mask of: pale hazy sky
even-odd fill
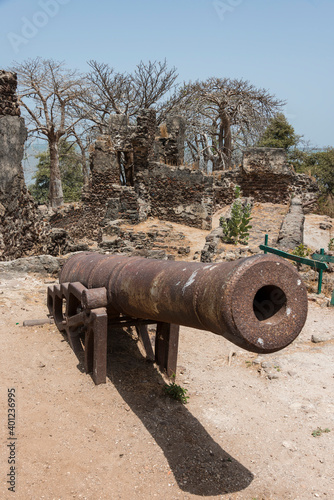
[[[203,79],[211,76],[247,79],[256,86],[268,89],[279,98],[287,101],[285,114],[297,133],[303,136],[315,146],[334,146],[332,123],[334,112],[333,86],[334,66],[334,0],[125,0],[0,0],[0,68],[8,68],[14,60],[19,62],[38,56],[66,61],[71,66],[85,72],[88,68],[85,61],[92,59],[108,63],[118,71],[131,71],[139,61],[162,60],[166,57],[169,65],[177,67],[180,81]]]

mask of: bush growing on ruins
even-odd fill
[[[230,218],[220,217],[220,225],[223,229],[224,234],[223,241],[236,244],[238,243],[247,244],[249,237],[249,230],[253,227],[249,224],[252,218],[251,215],[251,206],[249,203],[243,204],[240,198],[241,196],[241,190],[239,186],[235,186],[235,200],[232,205]]]
[[[59,163],[62,180],[64,199],[65,202],[78,201],[81,197],[81,192],[83,185],[83,177],[81,159],[76,150],[75,146],[67,141],[62,141],[60,144]],[[33,177],[35,182],[28,187],[35,200],[40,204],[48,204],[50,177],[50,156],[49,151],[45,151],[35,156],[39,161],[37,166],[37,170]]]
[[[321,195],[318,201],[319,212],[334,218],[334,147],[328,147],[322,151],[305,151],[297,149],[293,150],[290,154],[290,160],[297,172],[304,173],[314,176],[317,181],[321,191]]]
[[[259,141],[257,145],[261,147],[265,147],[284,148],[286,151],[292,147],[297,145],[300,138],[301,137],[296,135],[293,127],[289,123],[283,113],[278,113],[272,118],[271,118],[267,127]]]

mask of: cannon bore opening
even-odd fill
[[[277,323],[285,315],[286,311],[286,307],[287,299],[285,293],[279,287],[272,285],[268,285],[259,289],[256,294],[253,301],[253,310],[256,317],[259,321],[266,321],[270,319],[270,323]]]

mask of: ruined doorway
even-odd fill
[[[133,186],[134,184],[133,160],[133,155],[129,152],[119,151],[117,154],[117,159],[119,167],[121,185],[125,186]]]

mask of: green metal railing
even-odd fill
[[[318,287],[317,294],[321,293],[322,284],[323,272],[328,270],[328,262],[334,262],[334,257],[325,255],[324,249],[320,249],[320,254],[313,254],[311,259],[290,254],[281,250],[268,246],[268,236],[266,233],[265,238],[265,244],[258,247],[266,253],[272,253],[281,257],[294,261],[298,263],[307,265],[314,269],[318,271]],[[334,290],[331,299],[331,305],[334,305]]]

